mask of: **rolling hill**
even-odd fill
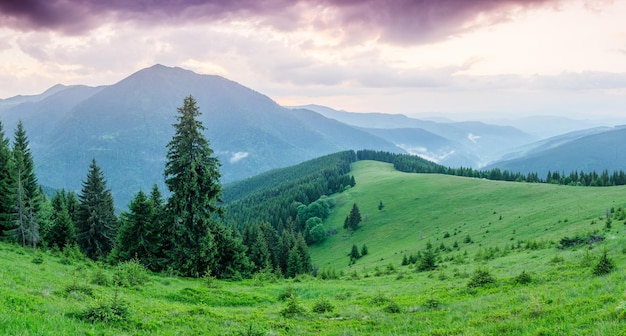
[[[89,261],[71,252],[26,249],[0,242],[0,256],[5,271],[0,278],[0,334],[59,334],[144,335],[196,334],[245,335],[364,335],[529,335],[576,334],[623,335],[626,316],[626,284],[623,273],[626,262],[622,218],[625,187],[594,188],[492,181],[434,174],[412,174],[395,171],[390,164],[371,161],[358,161],[351,166],[357,185],[332,197],[336,204],[325,224],[327,228],[341,227],[347,211],[357,202],[363,215],[362,227],[352,234],[342,230],[311,250],[314,262],[319,266],[318,277],[305,275],[292,279],[281,279],[265,272],[247,280],[184,279],[167,274],[145,274],[131,263],[113,267]],[[418,272],[416,264],[402,265],[403,256],[424,252],[429,242],[436,251],[437,268],[432,271]],[[605,275],[594,275],[594,269],[605,252],[617,269]],[[351,264],[347,255],[352,244],[367,244],[369,253]],[[114,285],[111,279],[126,279],[131,274],[137,283]],[[614,220],[612,228],[606,228],[606,208]],[[567,242],[583,241],[580,245],[562,245]],[[377,209],[380,201],[384,203],[383,210]]]

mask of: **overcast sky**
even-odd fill
[[[39,93],[57,83],[95,85],[112,84],[140,69],[157,63],[186,68],[200,73],[221,75],[267,95],[283,105],[318,104],[351,111],[403,113],[416,116],[438,114],[459,119],[469,119],[481,115],[508,117],[543,114],[593,118],[626,115],[626,1],[578,0],[272,0],[0,0],[0,98]]]

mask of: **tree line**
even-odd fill
[[[589,172],[575,171],[568,174],[561,172],[548,172],[545,178],[539,177],[537,173],[532,173],[524,174],[496,168],[488,170],[482,170],[464,167],[453,168],[443,166],[414,155],[392,153],[383,151],[365,150],[356,151],[358,160],[372,160],[389,163],[392,163],[395,169],[403,172],[418,173],[434,173],[466,177],[479,178],[491,180],[539,183],[548,183],[564,185],[583,186],[611,186],[626,185],[626,173],[621,170],[610,173],[606,169],[599,174],[594,171]]]

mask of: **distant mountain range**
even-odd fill
[[[124,208],[139,189],[148,190],[157,182],[163,189],[163,172],[167,145],[173,134],[176,111],[181,105],[185,96],[193,95],[197,101],[211,146],[221,161],[222,183],[229,183],[273,169],[292,165],[324,155],[350,149],[368,149],[415,154],[444,165],[480,168],[507,155],[509,160],[498,164],[505,165],[515,159],[534,158],[550,146],[555,150],[560,147],[555,141],[532,144],[539,139],[514,127],[493,125],[480,122],[438,122],[416,119],[398,114],[368,113],[352,113],[315,105],[284,108],[268,97],[223,77],[199,74],[183,69],[156,65],[137,72],[113,85],[95,87],[57,85],[39,95],[14,97],[0,100],[0,116],[6,134],[11,137],[19,118],[23,121],[30,140],[40,183],[53,188],[80,190],[91,159],[95,158],[104,171],[118,208]],[[546,157],[527,162],[515,161],[511,165],[531,169]],[[577,160],[586,155],[577,148]],[[563,147],[574,140],[562,142]],[[609,133],[601,131],[598,136]]]
[[[626,141],[626,126],[618,126],[614,127],[601,127],[580,131],[572,132],[524,146],[506,156],[500,161],[491,164],[485,167],[486,169],[497,168],[524,173],[535,172],[544,179],[549,171],[569,174],[574,171],[581,171],[588,172],[595,171],[600,173],[604,170],[611,172],[621,170],[626,171],[626,153],[623,146]]]

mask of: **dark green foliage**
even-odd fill
[[[87,309],[78,315],[81,319],[83,319],[93,323],[97,322],[108,323],[119,323],[127,321],[130,316],[128,305],[120,299],[116,299],[110,302],[101,301],[96,305]]]
[[[161,229],[160,224],[160,220],[157,218],[154,203],[143,191],[139,191],[129,205],[129,211],[121,214],[120,218],[121,224],[117,235],[116,244],[109,258],[113,261],[128,261],[132,259],[137,259],[144,265],[152,270],[160,270],[160,251],[162,247],[160,233]]]
[[[527,284],[533,281],[531,275],[524,270],[520,273],[520,274],[515,277],[514,281],[519,284]]]
[[[561,249],[570,248],[586,244],[591,244],[605,240],[603,236],[592,234],[590,234],[586,236],[577,235],[571,238],[569,237],[563,237],[559,242],[558,248]]]
[[[384,311],[388,313],[395,314],[402,312],[400,307],[395,301],[391,300],[389,300],[388,304],[384,307]]]
[[[356,154],[352,151],[345,151],[311,160],[292,167],[274,170],[255,177],[229,184],[224,187],[224,199],[227,203],[226,208],[226,222],[245,223],[251,224],[264,222],[271,223],[280,233],[284,228],[280,223],[286,224],[290,220],[295,222],[297,215],[297,209],[300,204],[308,205],[323,196],[342,191],[345,186],[351,184],[350,177],[346,175],[350,170],[350,164],[356,160]],[[301,222],[303,228],[306,219]]]
[[[55,209],[52,226],[49,229],[45,237],[46,244],[51,247],[55,246],[62,250],[76,242],[76,232],[74,224],[71,218],[65,202],[60,195],[59,192],[53,199],[53,206]]]
[[[298,301],[296,295],[292,296],[287,299],[287,303],[284,309],[280,311],[280,315],[284,317],[290,318],[299,315],[301,315],[305,313],[305,309],[302,307]]]
[[[316,313],[321,313],[331,312],[334,310],[334,306],[332,304],[328,299],[323,296],[315,302],[312,308],[312,311]]]
[[[146,269],[137,259],[133,259],[128,261],[124,262],[117,266],[116,271],[114,275],[114,282],[117,286],[128,287],[137,287],[141,286],[147,282],[149,278]]]
[[[473,288],[479,287],[483,287],[492,284],[493,284],[497,281],[495,279],[488,270],[483,268],[480,268],[475,271],[470,280],[468,283],[468,287]]]
[[[12,219],[14,211],[14,197],[15,179],[13,162],[9,139],[5,137],[2,123],[0,120],[0,238],[7,235],[9,230],[13,228],[14,224]]]
[[[40,198],[38,185],[34,170],[34,164],[31,152],[29,146],[29,141],[21,121],[19,121],[17,127],[14,138],[13,150],[14,174],[14,181],[13,198],[14,202],[13,219],[14,223],[12,231],[15,238],[22,246],[27,246],[36,247],[40,240],[40,227],[38,219],[39,203]]]
[[[384,205],[382,201],[382,199],[379,203],[378,208],[379,211],[382,211],[384,209]]]
[[[366,255],[369,253],[367,245],[363,244],[363,245],[361,249],[361,256],[365,256]]]
[[[612,272],[615,267],[615,266],[612,260],[608,257],[606,247],[603,251],[603,253],[598,262],[594,267],[593,270],[593,274],[598,276],[607,274],[611,272]]]
[[[170,255],[172,267],[179,271],[182,275],[200,277],[207,269],[216,270],[217,250],[215,232],[218,225],[216,218],[222,211],[218,204],[221,192],[219,163],[202,132],[206,128],[196,119],[200,116],[200,112],[193,97],[189,96],[184,99],[183,106],[178,109],[177,119],[178,123],[174,124],[175,134],[167,146],[168,150],[165,171],[165,182],[171,193],[167,207],[169,222],[166,232],[172,239],[172,249]]]
[[[92,259],[101,259],[106,257],[113,247],[118,226],[117,219],[114,212],[114,205],[111,193],[106,187],[106,182],[103,174],[95,159],[93,159],[88,172],[87,178],[83,183],[83,188],[79,196],[80,204],[78,211],[76,224],[77,234],[77,242],[83,253],[88,257]]]
[[[464,238],[463,243],[464,243],[468,244],[473,242],[473,241],[469,234]]]
[[[344,222],[344,229],[348,229],[353,231],[357,230],[362,219],[361,216],[358,206],[354,203],[351,210],[349,214],[346,218]]]
[[[308,231],[308,235],[307,236],[309,244],[315,244],[323,242],[325,239],[327,234],[322,224],[317,224],[312,228]]]
[[[289,251],[288,260],[286,269],[285,276],[292,278],[301,273],[303,273],[304,269],[302,259],[297,249],[294,248]]]
[[[429,241],[426,247],[420,254],[417,261],[417,265],[416,270],[419,272],[429,271],[433,270],[437,268],[437,256],[435,251]]]
[[[356,247],[356,244],[353,244],[352,247],[351,251],[349,255],[351,262],[353,262],[361,257],[361,253],[360,255],[357,245]]]

